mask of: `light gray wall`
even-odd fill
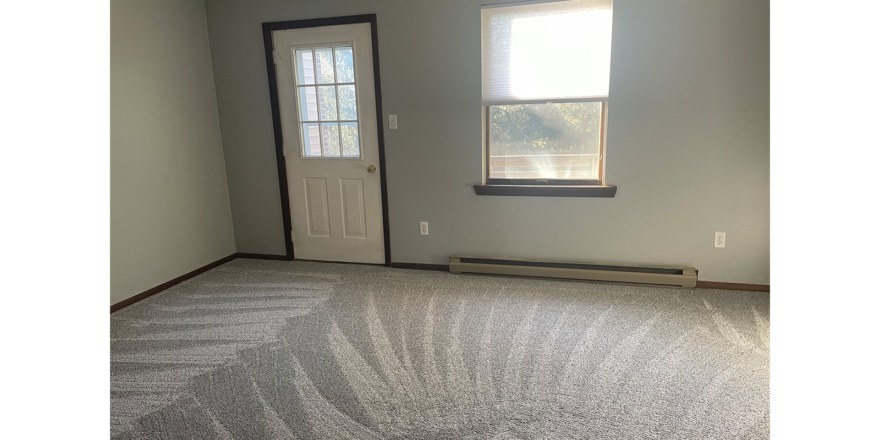
[[[264,22],[370,13],[378,13],[383,106],[386,114],[398,114],[400,130],[386,132],[392,261],[443,264],[450,255],[498,256],[640,264],[689,265],[699,269],[700,280],[769,284],[769,9],[768,0],[615,0],[607,162],[607,182],[620,187],[614,199],[501,197],[475,196],[472,185],[481,182],[480,9],[481,0],[357,0],[315,1],[271,0],[206,0],[206,6],[238,251],[283,254],[284,248],[268,86],[260,24]],[[712,243],[715,230],[727,232],[727,248],[714,249]],[[430,221],[431,236],[419,236],[418,221]]]
[[[113,0],[111,7],[111,305],[236,252],[221,140],[204,5],[202,0]]]

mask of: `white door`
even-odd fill
[[[277,31],[273,32],[278,92],[289,192],[295,257],[300,259],[381,264],[385,262],[377,124],[370,23]]]

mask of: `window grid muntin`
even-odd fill
[[[353,42],[330,44],[333,72],[333,83],[319,83],[318,78],[316,49],[326,49],[329,45],[322,45],[311,47],[292,47],[294,55],[294,83],[298,97],[302,94],[304,89],[311,87],[315,87],[317,121],[303,121],[302,109],[298,104],[297,109],[302,136],[301,143],[301,157],[311,159],[362,159],[361,136],[361,125],[359,119],[340,119],[339,92],[339,86],[350,85],[355,88],[355,111],[359,117],[358,107],[359,100],[358,95],[354,46]],[[333,86],[336,100],[336,119],[324,122],[321,117],[321,108],[318,89],[319,86]],[[298,84],[298,70],[296,65],[299,61],[296,57],[296,50],[310,50],[312,55],[311,60],[314,77],[314,84]],[[337,65],[337,48],[350,48],[351,54],[352,82],[335,82],[338,78]],[[342,123],[355,123],[357,128],[356,132],[357,136],[356,144],[358,156],[345,156],[342,138]],[[337,125],[339,156],[324,156],[325,149],[322,125],[328,125],[333,123]],[[305,136],[307,136],[306,124],[317,124],[319,134],[320,156],[307,155],[305,149]]]

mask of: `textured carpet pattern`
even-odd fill
[[[111,434],[114,439],[400,439],[665,438],[769,438],[769,297],[768,293],[686,289],[460,275],[369,266],[238,259],[111,315]]]

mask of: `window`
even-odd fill
[[[531,2],[484,5],[482,11],[482,102],[485,109],[486,185],[600,186],[604,186],[605,129],[610,76],[612,0],[568,0],[538,3]]]
[[[300,122],[302,127],[304,157],[314,157],[359,158],[360,154],[353,54],[352,47],[350,45],[335,47],[320,47],[295,50],[296,75]]]

